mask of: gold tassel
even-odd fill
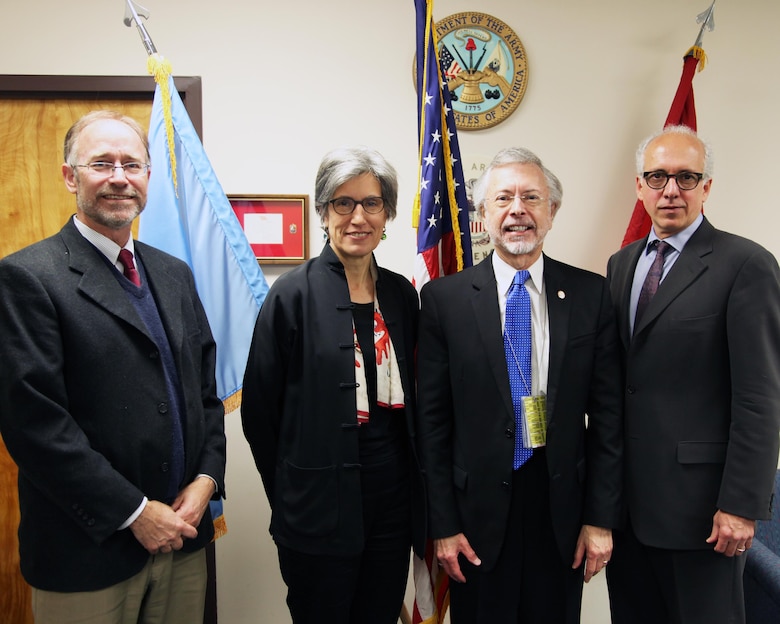
[[[175,149],[174,132],[171,109],[171,99],[169,85],[169,80],[172,70],[170,62],[160,55],[156,53],[149,56],[147,62],[148,73],[153,76],[155,81],[161,90],[161,95],[163,111],[169,154],[172,179],[176,196],[178,198],[177,183],[177,171]]]
[[[702,48],[697,46],[692,46],[688,51],[685,56],[694,56],[699,62],[697,70],[699,73],[703,70],[706,64],[707,60],[707,56],[705,52]]]

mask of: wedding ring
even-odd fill
[[[745,552],[746,549],[744,548],[737,548],[737,551],[740,552]]]

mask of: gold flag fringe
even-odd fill
[[[226,415],[234,411],[240,407],[242,399],[242,390],[238,390],[230,395],[226,397],[223,401],[224,410]]]
[[[213,518],[214,534],[212,542],[224,536],[227,532],[227,527],[225,518],[224,514],[214,519]]]
[[[242,391],[238,389],[238,391],[228,396],[223,401],[224,410],[226,414],[233,412],[240,407],[242,398]],[[226,534],[228,530],[225,517],[223,512],[223,515],[213,519],[214,533],[213,541],[215,541]]]
[[[707,56],[703,48],[696,46],[692,46],[688,51],[685,56],[693,56],[699,61],[697,71],[699,72],[703,71],[707,61]]]
[[[160,87],[164,120],[165,124],[172,179],[176,196],[178,197],[177,184],[177,171],[175,149],[174,132],[171,109],[171,99],[168,79],[171,75],[172,69],[170,62],[160,55],[156,53],[149,56],[147,62],[148,73],[152,75],[156,83]]]

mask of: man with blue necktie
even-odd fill
[[[617,333],[605,278],[551,259],[542,253],[543,241],[562,202],[562,185],[532,152],[520,147],[500,151],[473,188],[474,205],[484,220],[495,251],[478,266],[426,284],[421,293],[422,305],[418,353],[419,437],[429,496],[430,535],[434,540],[438,562],[450,577],[452,624],[495,623],[579,623],[583,584],[605,567],[612,554],[611,530],[618,521],[621,502],[622,418]]]

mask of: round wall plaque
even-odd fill
[[[515,32],[504,22],[487,14],[475,12],[464,12],[451,15],[435,23],[440,63],[452,97],[452,103],[457,128],[461,130],[477,130],[491,127],[503,121],[517,108],[524,96],[528,79],[527,58],[523,44]]]

